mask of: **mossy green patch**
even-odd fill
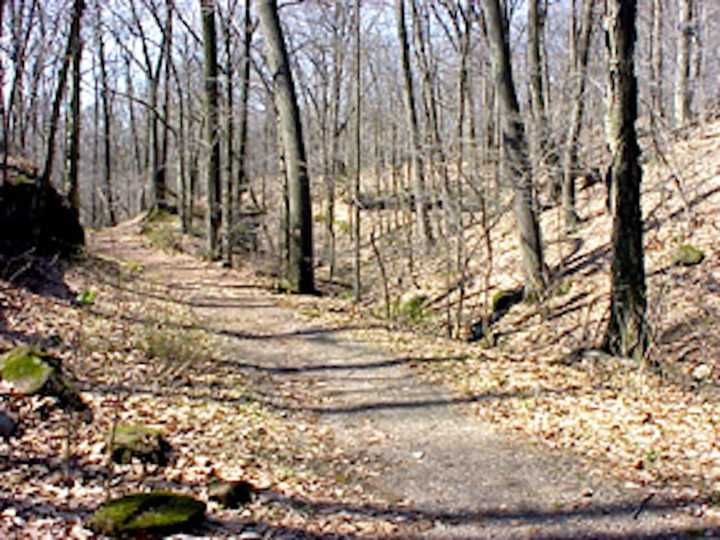
[[[54,367],[44,359],[49,358],[45,352],[31,347],[17,347],[4,354],[0,359],[0,377],[12,384],[16,391],[23,394],[30,395],[35,394],[41,391],[55,371]]]
[[[129,464],[135,458],[144,463],[149,463],[163,466],[167,464],[171,449],[169,443],[164,439],[159,431],[141,425],[119,424],[115,429],[111,453],[113,461],[122,464]]]
[[[421,321],[426,315],[426,305],[429,299],[427,295],[420,293],[407,296],[405,298],[401,299],[397,307],[397,314],[401,317],[409,320],[415,322]]]
[[[88,520],[86,525],[96,533],[117,536],[132,534],[169,534],[186,531],[203,522],[206,504],[190,496],[159,491],[157,492],[133,494],[112,500],[102,505]]]
[[[674,264],[682,266],[692,266],[700,264],[704,260],[705,256],[704,252],[694,246],[687,244],[683,244],[677,248],[674,254],[673,259]]]

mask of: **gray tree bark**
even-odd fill
[[[59,71],[57,84],[51,110],[48,131],[47,149],[44,167],[36,182],[37,186],[39,207],[42,206],[45,190],[50,186],[55,158],[55,144],[60,116],[60,110],[66,90],[68,74],[73,53],[78,48],[80,39],[81,23],[85,7],[85,0],[74,0],[72,20],[64,58]]]
[[[530,174],[531,169],[528,157],[528,148],[513,79],[509,47],[505,33],[505,26],[499,0],[488,0],[482,4],[485,12],[488,36],[493,49],[493,61],[498,97],[503,106],[502,125],[503,144],[506,154],[509,167],[507,173],[511,180],[514,193],[514,211],[524,276],[526,295],[536,295],[545,289],[547,281],[543,256],[543,249],[540,230],[535,208],[532,180]]]
[[[403,80],[402,84],[406,125],[408,135],[411,139],[411,146],[413,169],[413,188],[415,193],[416,211],[416,218],[419,237],[426,251],[428,251],[434,240],[428,212],[425,203],[426,190],[425,173],[425,167],[421,149],[420,134],[417,116],[410,61],[409,44],[406,27],[405,5],[404,0],[395,0],[398,38],[400,46],[401,62]]]
[[[72,57],[72,79],[71,108],[69,128],[69,143],[67,149],[68,164],[66,181],[67,185],[68,198],[71,206],[79,217],[80,209],[79,171],[80,149],[81,119],[81,68],[83,43],[79,34],[73,46]]]
[[[662,118],[665,116],[663,90],[663,60],[664,56],[663,49],[663,31],[662,27],[663,19],[663,0],[653,0],[652,50],[651,61],[652,83],[652,101],[654,113],[658,115]]]
[[[312,214],[310,192],[310,183],[298,103],[288,55],[278,14],[277,0],[258,0],[257,7],[261,26],[266,42],[266,49],[273,76],[275,99],[278,110],[285,158],[285,168],[289,185],[289,240],[288,251],[289,259],[288,278],[290,286],[296,293],[315,293],[313,260]]]
[[[547,122],[545,98],[543,90],[543,80],[540,47],[540,35],[541,27],[540,14],[538,10],[538,5],[543,0],[527,0],[528,30],[527,57],[529,85],[530,107],[532,115],[530,149],[534,171],[539,171],[542,167],[546,150],[547,128]]]
[[[206,175],[207,207],[206,214],[206,241],[208,256],[213,260],[218,260],[218,239],[220,224],[221,147],[219,133],[219,90],[217,52],[217,38],[215,18],[215,0],[200,0],[203,33],[205,85],[205,116],[206,126],[205,141],[209,151],[209,157]]]
[[[578,218],[575,206],[575,178],[577,174],[578,144],[585,104],[584,95],[587,77],[590,38],[592,31],[593,0],[583,0],[580,31],[577,41],[574,71],[574,82],[575,90],[573,98],[573,105],[567,133],[563,169],[562,201],[565,230],[570,233],[577,225]],[[571,39],[575,40],[575,35]]]
[[[675,127],[682,127],[688,122],[690,115],[690,91],[689,84],[691,63],[690,58],[691,41],[693,33],[692,24],[692,18],[693,0],[678,0],[678,25],[676,70],[675,93],[674,97],[675,113]]]
[[[642,170],[639,163],[640,150],[638,145],[635,124],[637,117],[637,81],[634,69],[634,48],[636,40],[636,0],[606,0],[606,11],[605,15],[608,70],[608,106],[606,123],[607,139],[612,161],[608,174],[612,187],[613,206],[611,293],[610,317],[604,347],[612,354],[634,358],[641,360],[647,347],[647,331],[645,322],[646,296],[640,193]]]
[[[116,224],[116,219],[114,203],[112,176],[111,126],[112,118],[112,106],[110,98],[110,91],[108,79],[107,66],[101,18],[101,4],[99,0],[96,4],[96,22],[95,29],[98,48],[98,56],[100,72],[100,82],[103,117],[103,168],[104,180],[108,209],[108,215],[111,226]]]

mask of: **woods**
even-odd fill
[[[232,267],[249,238],[254,257],[265,258],[293,291],[313,292],[317,278],[351,280],[356,302],[374,291],[390,291],[387,280],[428,289],[416,276],[424,258],[444,257],[446,284],[447,333],[459,335],[486,310],[499,280],[493,278],[493,229],[510,206],[514,211],[519,263],[515,271],[527,299],[540,299],[563,268],[555,256],[548,258],[544,213],[561,207],[566,236],[579,235],[584,216],[577,202],[577,184],[604,172],[614,181],[625,144],[644,134],[619,125],[620,81],[605,88],[604,79],[615,80],[614,48],[601,55],[601,40],[612,41],[611,8],[592,1],[553,2],[439,2],[398,0],[385,4],[315,1],[298,6],[281,2],[236,2],[161,0],[75,3],[67,12],[53,11],[64,2],[4,1],[0,11],[10,53],[2,61],[4,158],[18,154],[44,166],[37,182],[61,185],[88,226],[111,225],[147,209],[178,212],[185,231],[205,237],[207,256]],[[699,1],[645,0],[637,4],[643,15],[630,24],[643,53],[633,48],[637,117],[649,116],[655,146],[671,137],[669,129],[703,121],[711,107],[718,59],[704,52],[715,38],[706,31],[720,15],[718,7]],[[398,261],[380,275],[376,264],[364,271],[361,261],[372,231],[378,240],[369,255]],[[463,284],[483,267],[486,292],[468,304]],[[484,249],[470,248],[466,227],[481,224]],[[623,236],[642,227],[637,218],[617,224]],[[606,123],[608,147],[599,144],[599,126]],[[58,40],[41,39],[48,32]]]
[[[418,261],[447,252],[447,283],[464,282],[475,267],[492,268],[492,246],[486,240],[483,252],[468,253],[464,226],[480,222],[487,238],[508,204],[513,208],[525,298],[540,298],[562,266],[547,260],[541,214],[560,204],[567,235],[577,234],[583,217],[576,200],[577,178],[589,178],[588,170],[607,170],[610,180],[616,177],[616,141],[640,136],[617,125],[618,81],[603,91],[602,78],[615,79],[613,49],[600,56],[600,40],[612,41],[610,8],[590,1],[563,3],[462,2],[394,1],[391,6],[315,1],[299,7],[276,2],[203,2],[190,11],[174,0],[138,2],[126,0],[109,5],[79,2],[64,16],[35,1],[3,2],[3,32],[13,53],[2,62],[5,160],[18,153],[44,166],[37,182],[61,184],[85,223],[92,226],[113,224],[148,208],[180,212],[184,231],[192,232],[197,211],[203,214],[207,256],[232,266],[239,239],[252,237],[256,255],[271,259],[294,291],[314,292],[316,268],[330,279],[352,277],[356,300],[375,288],[378,279],[417,283]],[[663,129],[698,121],[711,109],[713,74],[718,70],[717,59],[703,52],[713,38],[705,30],[718,16],[718,9],[703,2],[648,0],[637,5],[652,16],[638,18],[630,25],[649,53],[634,56],[638,117],[649,114],[656,143]],[[359,261],[369,231],[384,231],[377,245],[379,255],[403,260],[390,274],[362,276]],[[447,291],[448,305],[458,309],[447,330],[457,333],[476,317],[476,307],[466,305],[461,288]],[[606,115],[608,149],[596,143],[597,127]],[[353,257],[338,259],[338,243],[354,242]],[[65,44],[43,41],[39,28],[65,39]],[[636,219],[618,225],[625,234],[642,226]],[[45,66],[53,55],[63,59],[55,72]],[[339,271],[349,263],[355,266],[351,276]],[[492,283],[487,282],[484,304],[488,306]],[[41,106],[43,90],[52,106]],[[598,107],[604,94],[611,107]],[[313,234],[313,222],[325,224]],[[350,201],[347,219],[341,213]]]
[[[0,0],[0,494],[0,537],[74,537],[182,532],[209,538],[442,538],[711,537],[720,535],[720,337],[720,254],[716,240],[720,225],[720,2],[707,0]],[[149,520],[166,512],[178,513],[180,524]]]

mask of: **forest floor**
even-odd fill
[[[622,391],[609,384],[594,389],[573,365],[530,369],[515,359],[494,362],[471,346],[389,330],[370,319],[347,315],[347,304],[330,299],[275,294],[251,269],[229,270],[187,255],[159,250],[141,232],[141,220],[91,235],[87,261],[73,267],[51,287],[45,278],[35,293],[3,282],[0,291],[0,351],[20,342],[46,345],[75,374],[97,422],[80,428],[70,440],[71,469],[69,482],[63,474],[67,424],[57,412],[47,412],[42,398],[10,402],[24,425],[22,437],[0,447],[0,537],[93,537],[81,522],[105,495],[161,486],[207,498],[206,484],[212,476],[250,481],[257,493],[254,502],[240,511],[224,510],[210,502],[208,525],[197,535],[210,538],[676,538],[713,535],[713,502],[704,491],[642,480],[655,461],[675,471],[660,453],[632,466],[630,471],[614,471],[612,462],[530,441],[515,428],[533,408],[544,409],[549,427],[569,416],[587,414],[592,394],[614,393],[617,444],[631,437],[622,423],[636,412]],[[138,421],[161,428],[177,453],[174,463],[163,469],[150,471],[133,466],[116,467],[108,481],[103,442],[113,420]],[[488,377],[505,377],[497,390],[454,388],[437,381],[489,368]],[[91,306],[81,306],[71,300],[86,289],[97,292]],[[513,386],[533,377],[543,381],[528,393]],[[663,421],[648,410],[643,427]],[[519,399],[524,406],[511,413]]]

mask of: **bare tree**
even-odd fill
[[[647,347],[647,331],[645,323],[646,293],[642,231],[642,216],[640,206],[640,188],[642,172],[639,162],[640,151],[637,141],[636,128],[638,91],[634,65],[635,28],[637,4],[635,0],[606,0],[606,11],[605,16],[608,71],[608,105],[606,125],[608,145],[612,159],[608,174],[612,187],[613,209],[611,291],[610,317],[604,345],[610,353],[641,360]]]
[[[46,189],[50,186],[55,158],[56,146],[56,139],[63,99],[66,91],[68,74],[73,56],[73,52],[79,48],[81,26],[85,5],[85,0],[74,0],[69,34],[64,58],[59,71],[48,127],[48,133],[47,148],[44,167],[41,175],[37,176],[38,197],[41,202]]]
[[[587,76],[587,67],[589,54],[594,0],[583,0],[579,40],[574,34],[570,38],[574,44],[577,39],[576,54],[574,60],[574,79],[573,84],[574,90],[572,110],[567,133],[563,167],[562,202],[565,228],[569,233],[576,227],[578,219],[575,206],[575,177],[577,173],[578,147],[578,141],[582,124],[585,101],[584,95]]]
[[[678,25],[676,71],[675,92],[674,97],[675,113],[674,117],[676,127],[683,127],[690,118],[690,93],[689,82],[691,71],[691,58],[690,53],[692,37],[694,31],[692,25],[693,0],[678,0]]]
[[[488,36],[493,48],[493,63],[498,95],[503,107],[502,123],[503,143],[506,152],[514,194],[514,210],[525,281],[525,295],[532,295],[543,291],[546,286],[546,277],[540,229],[535,210],[533,188],[528,157],[528,150],[524,124],[521,115],[512,74],[509,46],[506,34],[506,26],[499,0],[488,0],[483,4],[485,13]]]
[[[406,127],[411,141],[412,163],[414,182],[415,205],[418,234],[427,251],[433,242],[433,235],[428,213],[426,195],[425,169],[420,140],[420,135],[413,87],[412,72],[410,61],[410,48],[406,29],[405,0],[396,0],[396,17],[398,37],[400,45],[400,49],[402,72],[402,86],[405,111]]]
[[[215,0],[200,0],[202,19],[204,51],[206,136],[205,141],[209,150],[209,159],[207,167],[207,184],[206,234],[208,256],[214,260],[218,257],[218,238],[220,223],[221,145],[219,135],[219,92],[217,50],[217,39],[215,19]]]
[[[656,114],[664,118],[663,83],[664,79],[663,72],[664,61],[663,42],[663,6],[664,0],[653,0],[652,11],[651,68],[652,88],[653,122]]]
[[[69,139],[67,146],[67,157],[66,184],[68,196],[71,207],[79,217],[80,210],[79,175],[80,147],[81,121],[81,69],[83,45],[82,39],[79,32],[72,46],[72,76],[70,116],[67,128]]]
[[[95,35],[98,47],[97,52],[100,71],[100,82],[103,117],[103,171],[105,182],[108,215],[111,225],[115,225],[116,221],[112,176],[113,169],[111,143],[112,112],[111,91],[108,74],[105,48],[104,31],[102,27],[102,8],[100,0],[96,0],[96,14]]]
[[[288,276],[290,287],[297,293],[311,293],[315,292],[313,259],[312,215],[310,193],[310,187],[300,113],[288,55],[278,14],[277,0],[259,0],[257,4],[259,19],[266,42],[266,48],[274,83],[275,100],[279,114],[280,130],[283,143],[285,167],[289,186],[289,269]]]

